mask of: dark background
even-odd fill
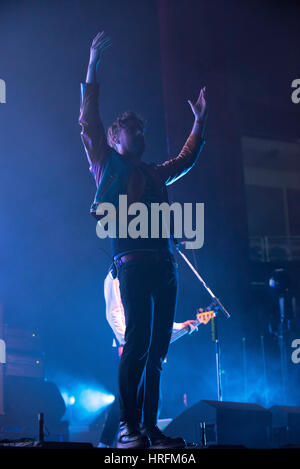
[[[205,147],[195,168],[169,190],[173,201],[205,203],[205,245],[198,253],[186,252],[197,265],[201,274],[232,314],[230,321],[220,316],[219,327],[222,348],[223,388],[225,400],[246,400],[261,402],[263,385],[260,350],[260,336],[267,333],[268,313],[261,312],[261,301],[251,287],[253,276],[266,280],[274,265],[255,270],[249,261],[246,195],[244,180],[241,136],[249,135],[281,139],[299,139],[299,107],[291,102],[291,81],[299,76],[300,7],[296,2],[247,1],[143,0],[33,1],[2,1],[0,8],[0,77],[6,81],[8,103],[0,105],[1,159],[0,185],[1,223],[0,301],[3,305],[5,323],[15,327],[31,328],[40,334],[46,361],[46,376],[62,387],[67,380],[94,383],[112,392],[116,369],[113,364],[112,335],[105,319],[103,283],[110,262],[109,243],[98,239],[89,209],[96,189],[80,139],[79,115],[79,83],[85,79],[90,43],[99,30],[106,30],[114,45],[107,51],[100,72],[100,111],[106,128],[117,115],[128,109],[134,109],[147,119],[146,150],[144,161],[161,161],[178,153],[191,128],[193,119],[187,100],[196,98],[202,85],[206,85],[209,113]],[[210,327],[207,327],[171,346],[163,378],[164,406],[162,416],[176,416],[183,408],[183,394],[187,393],[189,405],[203,398],[216,399],[215,359]],[[180,258],[180,285],[176,321],[183,321],[194,316],[196,308],[209,303],[209,297]],[[270,346],[270,386],[273,402],[280,400],[276,351],[273,339],[269,336]],[[242,346],[242,338],[247,337],[248,393],[245,397]],[[300,404],[291,384],[289,403]],[[295,264],[293,273],[299,279],[299,269]]]

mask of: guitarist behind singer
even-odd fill
[[[126,330],[124,310],[121,299],[118,278],[114,278],[111,271],[110,271],[105,279],[104,286],[104,294],[106,305],[106,318],[113,331],[118,343],[118,353],[120,358],[125,342],[125,328]],[[110,409],[101,435],[98,447],[111,447],[113,444],[118,430],[119,418],[118,400],[116,399]],[[179,323],[174,322],[171,340],[171,343],[185,333],[191,334],[193,331],[198,330],[199,320],[189,320]],[[139,399],[142,407],[142,403],[144,399],[144,405],[147,405],[147,393],[144,397],[144,391],[141,388]]]
[[[110,271],[105,279],[104,284],[104,294],[106,305],[106,318],[109,324],[112,329],[117,340],[119,345],[119,356],[120,354],[120,348],[122,348],[125,343],[125,328],[126,330],[124,310],[121,299],[120,294],[119,283],[118,278],[113,278],[113,277]],[[189,329],[189,333],[191,333],[195,330],[198,330],[197,324],[199,323],[195,320],[188,320],[182,323],[173,322],[173,332],[184,329]],[[172,343],[172,336],[171,341]]]

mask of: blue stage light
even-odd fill
[[[80,404],[86,411],[91,413],[96,412],[100,410],[113,402],[115,398],[113,395],[94,389],[85,389],[81,391],[79,398]]]
[[[65,404],[67,407],[75,404],[76,400],[74,396],[73,395],[69,395],[68,393],[64,391],[64,392],[61,393],[62,396],[64,400]]]
[[[74,405],[76,401],[75,397],[74,396],[70,396],[69,401],[69,405]]]

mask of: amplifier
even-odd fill
[[[38,378],[44,378],[44,362],[41,356],[37,355],[33,356],[14,353],[7,353],[6,359],[6,363],[4,366],[4,376],[18,376]]]
[[[268,409],[272,412],[273,420],[273,440],[274,444],[280,446],[285,444],[296,445],[300,445],[300,407],[292,406],[284,406],[276,405]]]
[[[39,335],[33,330],[28,329],[12,328],[4,325],[3,337],[6,344],[6,349],[10,351],[19,352],[39,352],[41,349],[41,344]]]
[[[190,441],[201,444],[201,423],[205,421],[208,435],[207,444],[230,445],[242,445],[251,448],[268,448],[271,444],[272,413],[258,404],[231,402],[223,402],[207,400],[203,400],[190,407],[172,421],[165,429],[165,434],[171,437],[180,436]]]

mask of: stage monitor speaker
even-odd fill
[[[284,445],[300,445],[300,407],[292,406],[284,406],[276,405],[268,409],[272,412],[273,434],[273,438],[274,444],[279,446]]]
[[[266,448],[270,447],[271,441],[270,441],[272,421],[272,413],[268,410],[259,405],[250,403],[226,402],[204,400],[197,403],[189,408],[173,420],[164,430],[165,434],[170,437],[181,436],[188,441],[192,441],[198,444],[202,442],[201,435],[201,422],[205,422],[206,426],[206,434],[207,444],[230,445],[241,445],[251,448]]]
[[[46,422],[55,422],[60,421],[64,414],[66,409],[64,401],[55,383],[39,379],[16,376],[5,376],[4,401],[5,417],[13,422],[22,422],[37,421],[37,417],[40,412],[44,412]]]
[[[32,438],[36,439],[38,435],[38,414],[43,413],[48,432],[47,439],[58,441],[69,441],[69,422],[61,420],[65,413],[66,407],[63,399],[55,383],[35,378],[31,378],[18,376],[5,376],[4,401],[4,406],[5,414],[0,417],[0,440],[6,439],[15,440],[22,438]]]

